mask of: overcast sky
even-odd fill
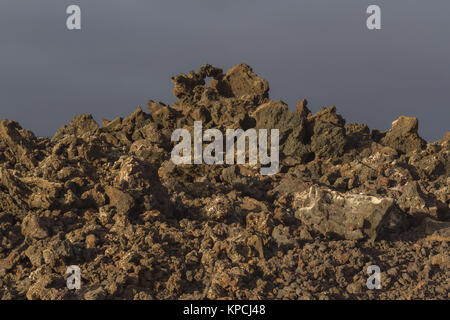
[[[146,107],[146,99],[174,103],[170,77],[199,67],[206,62],[225,69],[243,61],[250,65],[256,73],[269,81],[271,99],[284,101],[293,107],[301,98],[308,98],[312,111],[334,104],[347,121],[367,123],[370,128],[389,129],[392,121],[402,114],[420,118],[420,134],[429,141],[440,139],[450,127],[450,0],[398,0],[394,1],[336,0],[127,0],[0,0],[0,118],[12,119],[41,136],[50,136],[77,113],[92,113],[97,120],[127,115],[140,105]],[[82,31],[66,30],[66,7],[71,4],[81,5],[82,13]],[[366,26],[368,4],[379,4],[382,11],[382,30],[370,32]]]

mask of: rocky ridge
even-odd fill
[[[418,135],[418,119],[401,116],[386,133],[369,129],[367,125],[346,122],[333,105],[312,115],[306,100],[299,101],[294,111],[281,101],[270,100],[268,82],[256,75],[248,65],[238,64],[226,72],[210,65],[172,78],[174,95],[179,100],[171,106],[148,100],[148,113],[139,108],[127,117],[102,121],[101,127],[89,114],[77,115],[50,139],[38,137],[10,119],[0,121],[0,299],[288,299],[448,299],[450,283],[448,244],[450,237],[450,131],[438,142],[428,143]],[[277,175],[261,176],[258,165],[176,165],[169,159],[172,148],[171,133],[178,128],[192,129],[194,121],[202,121],[204,128],[280,129],[280,169]],[[65,272],[69,265],[78,265],[82,271],[82,288],[76,291],[67,289]],[[382,290],[367,290],[367,266],[376,264],[382,269]]]

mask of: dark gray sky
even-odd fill
[[[420,121],[420,133],[427,140],[439,140],[450,127],[450,0],[399,0],[393,1],[371,0],[176,0],[0,0],[0,117],[19,121],[23,127],[32,130],[38,135],[51,135],[77,113],[92,113],[97,120],[127,115],[139,105],[145,107],[147,98],[170,103],[174,101],[170,77],[199,67],[206,62],[226,69],[240,62],[247,62],[256,73],[269,81],[271,98],[284,101],[293,107],[301,98],[308,98],[312,112],[323,106],[335,105],[348,122],[361,122],[385,131],[399,115],[417,116]],[[66,30],[66,6],[77,3],[82,8],[82,31]],[[382,31],[369,31],[366,27],[366,10],[369,4],[379,4],[382,10]]]

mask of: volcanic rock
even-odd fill
[[[356,194],[344,194],[330,190],[314,186],[308,191],[295,194],[293,203],[295,211],[295,216],[305,224],[310,226],[324,235],[335,234],[350,240],[357,240],[365,238],[376,239],[384,230],[389,229],[394,230],[401,222],[401,212],[398,212],[394,206],[394,200],[389,198],[380,198]]]
[[[120,190],[110,186],[106,186],[105,188],[105,192],[109,199],[111,205],[115,207],[116,207],[118,213],[120,214],[127,215],[131,210],[134,206],[135,203],[133,197],[132,197],[128,194]]]
[[[385,137],[381,139],[380,143],[384,145],[389,146],[395,149],[405,153],[419,149],[420,149],[424,146],[425,142],[418,134],[418,119],[404,116],[400,116],[397,120],[392,123],[392,128],[386,133]]]
[[[35,215],[31,213],[24,218],[22,224],[22,234],[27,237],[31,237],[37,239],[43,239],[48,237],[48,232],[42,225],[39,218]]]
[[[16,122],[4,119],[0,121],[0,159],[5,159],[10,166],[18,165],[20,164],[29,169],[31,169],[35,167],[39,159],[39,153],[37,140],[35,136],[32,132],[25,130]]]
[[[317,110],[303,99],[295,107],[270,99],[268,81],[259,77],[247,64],[239,64],[226,71],[206,63],[196,71],[172,77],[176,102],[171,105],[148,100],[148,113],[138,106],[130,115],[103,121],[101,128],[89,114],[77,115],[51,138],[38,137],[9,120],[0,120],[0,299],[412,299],[447,299],[449,226],[450,220],[450,132],[441,140],[428,143],[419,137],[417,118],[400,117],[386,133],[359,123],[347,124],[334,106]],[[279,169],[274,175],[261,176],[261,164],[175,164],[170,158],[175,142],[170,140],[175,129],[186,129],[192,134],[194,121],[201,121],[204,129],[217,129],[224,133],[226,129],[279,129],[280,146]],[[382,290],[366,290],[367,266],[379,265],[383,275]],[[68,290],[66,270],[69,265],[78,265],[82,273],[82,289]]]
[[[75,116],[70,122],[69,124],[64,126],[60,128],[54,136],[53,139],[55,141],[67,135],[74,135],[79,137],[88,136],[95,134],[99,127],[95,120],[93,119],[92,115],[88,114],[81,114]]]

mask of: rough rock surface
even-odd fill
[[[401,226],[402,220],[402,212],[396,212],[393,198],[382,198],[358,194],[353,194],[349,193],[345,194],[314,186],[312,186],[309,191],[297,193],[293,195],[294,199],[295,215],[303,224],[310,226],[324,235],[333,234],[351,240],[358,240],[366,238],[375,239],[381,235],[383,231],[389,230],[392,231]]]
[[[125,118],[103,119],[101,127],[89,114],[76,116],[50,139],[37,137],[14,121],[0,120],[0,299],[7,299],[321,299],[449,299],[450,181],[450,132],[441,141],[426,143],[418,134],[418,119],[401,116],[387,132],[371,131],[365,124],[347,123],[333,106],[312,114],[304,98],[294,107],[270,99],[268,82],[257,76],[249,66],[240,63],[226,72],[210,65],[172,78],[177,102],[170,106],[149,100],[147,113],[141,107]],[[191,130],[196,120],[203,121],[203,128],[280,129],[280,171],[273,176],[261,176],[259,165],[175,165],[169,157],[172,149],[171,134],[177,127]],[[382,290],[370,290],[366,287],[367,267],[376,264],[382,271]],[[68,290],[66,270],[69,265],[79,265],[82,275],[80,290]]]
[[[392,127],[381,140],[381,143],[390,146],[395,149],[399,150],[405,153],[420,149],[425,145],[425,141],[418,135],[418,119],[409,117],[402,116],[392,123]]]

